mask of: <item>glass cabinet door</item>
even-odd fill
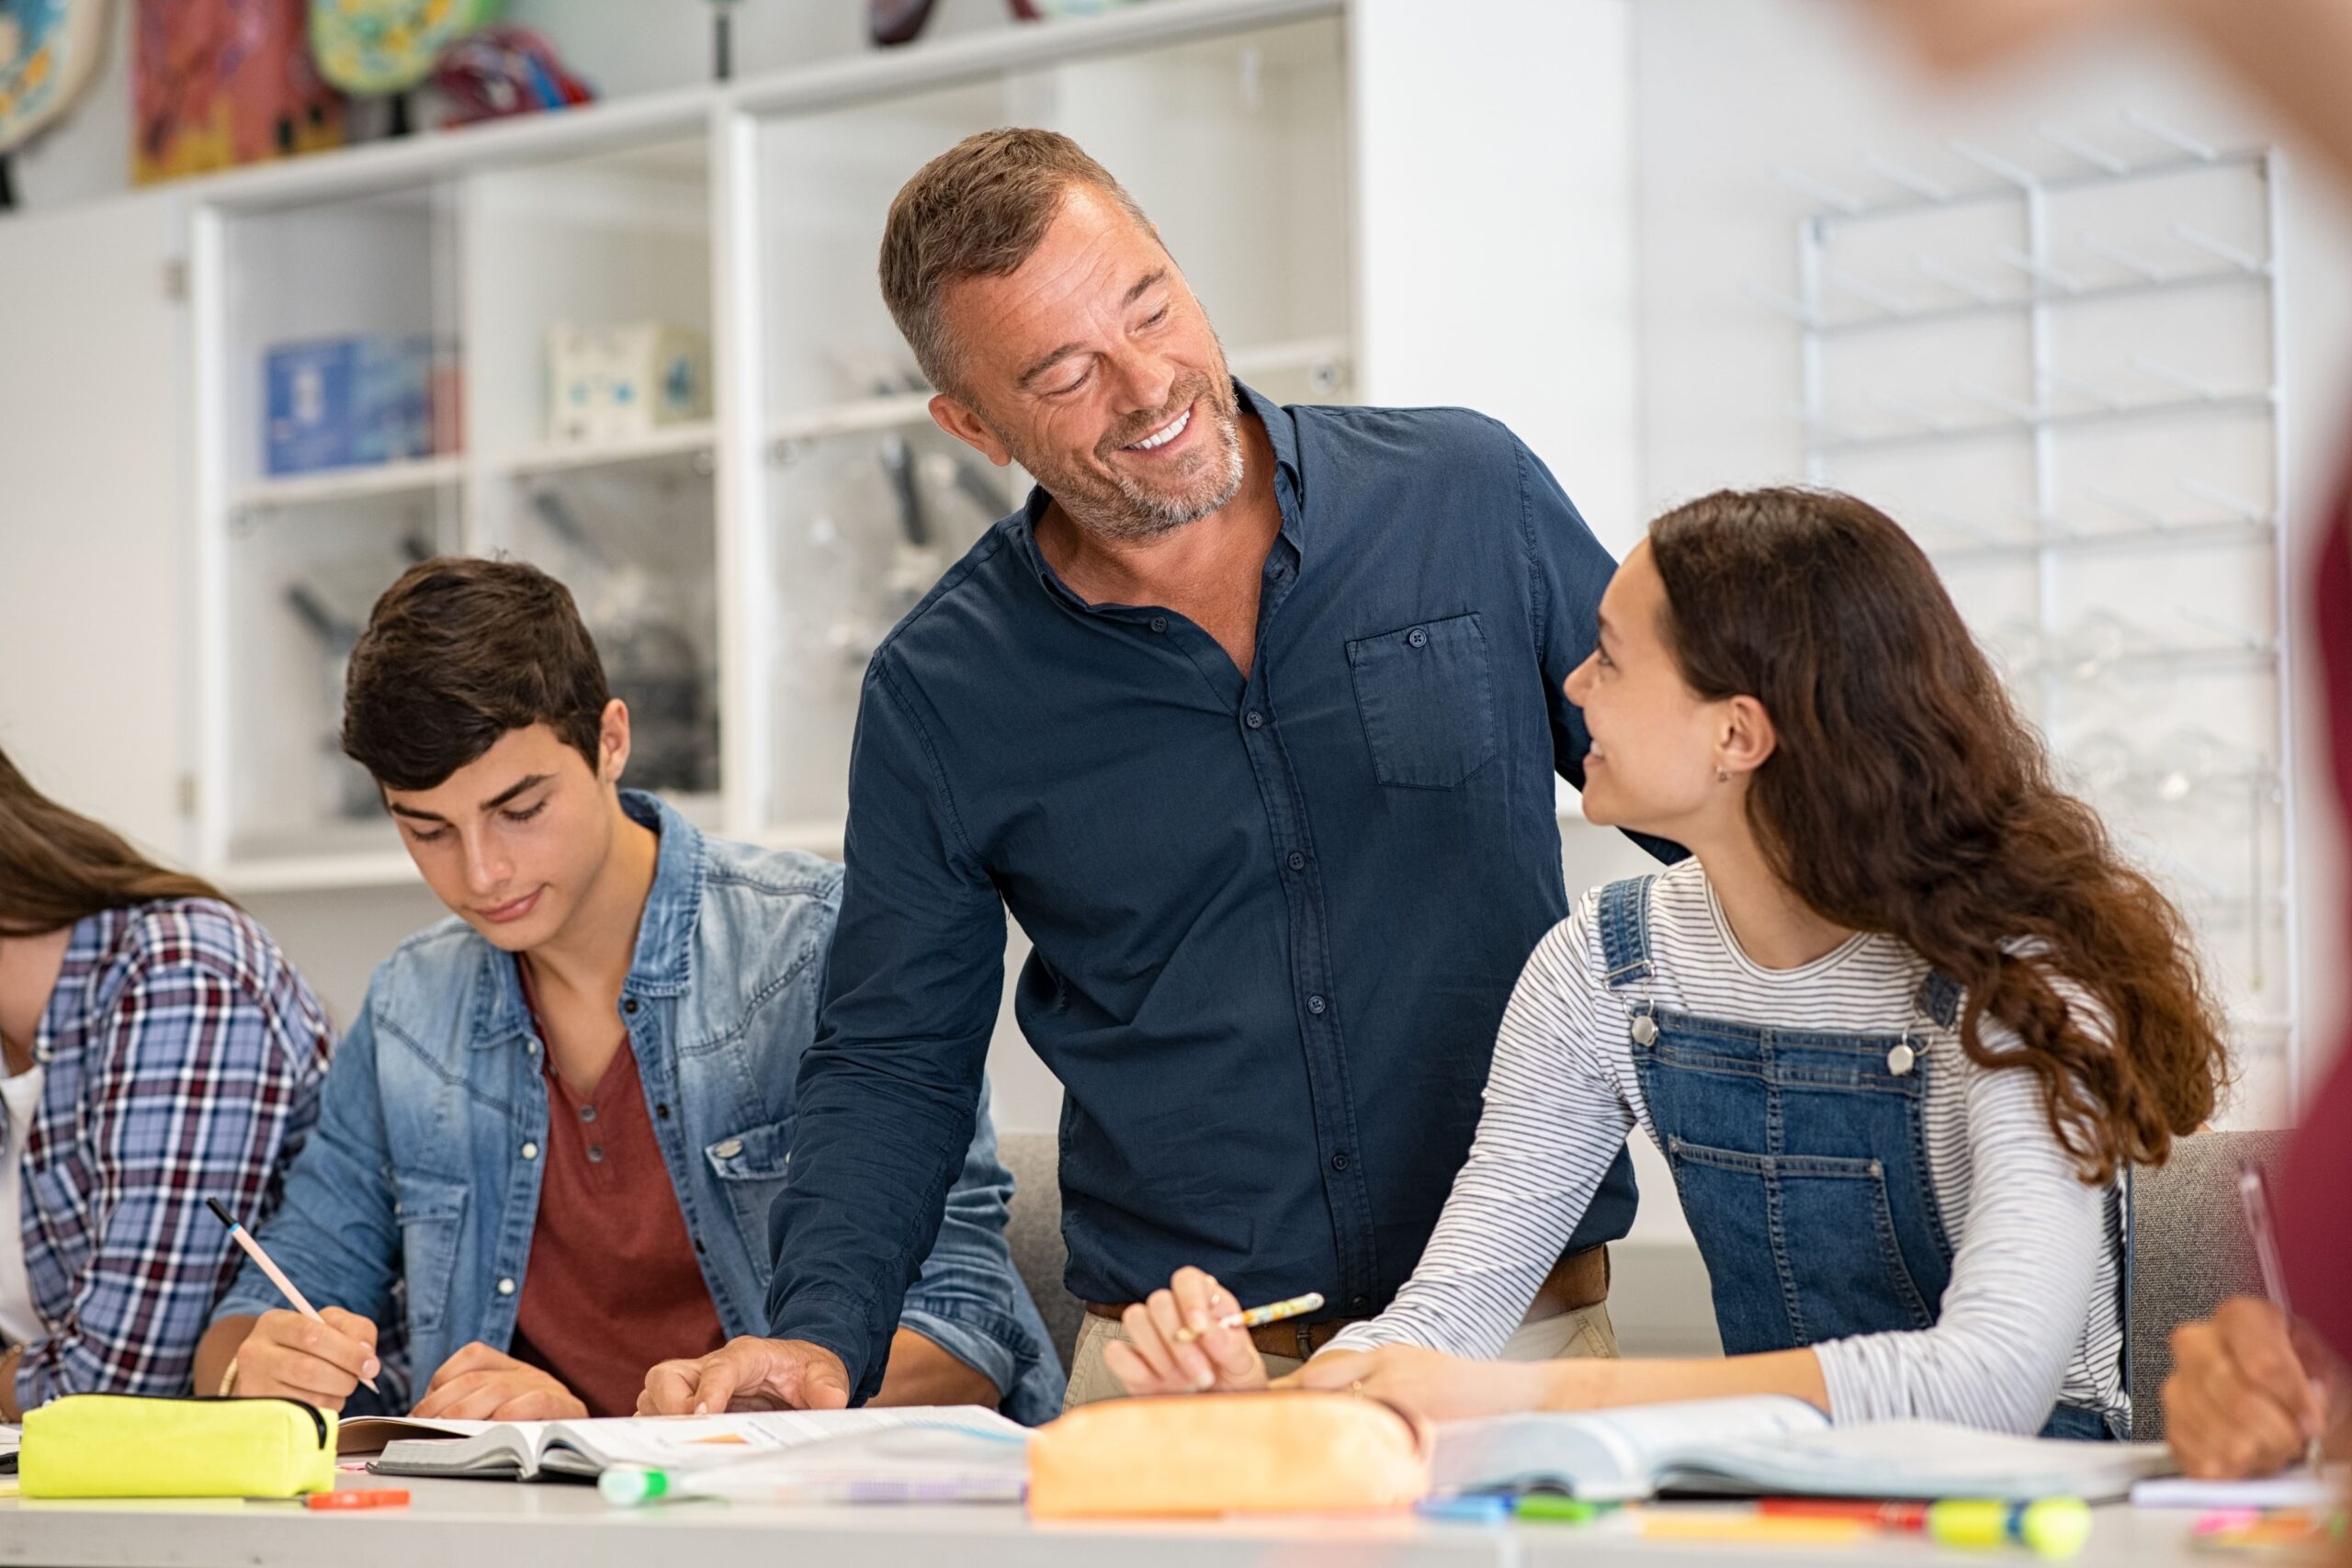
[[[339,735],[345,660],[377,595],[413,561],[460,546],[464,534],[459,386],[462,378],[454,270],[454,205],[447,186],[429,185],[367,197],[234,215],[225,225],[223,470],[229,484],[220,631],[225,656],[228,785],[226,856],[234,863],[398,851],[366,773],[340,754]]]
[[[837,844],[846,804],[847,762],[864,670],[878,642],[952,564],[1026,494],[1026,476],[994,467],[932,423],[928,388],[880,299],[877,252],[892,197],[924,163],[970,133],[1006,124],[1040,125],[1069,133],[1128,188],[1149,214],[1216,325],[1236,375],[1278,400],[1335,400],[1347,396],[1351,310],[1343,28],[1326,19],[999,75],[922,95],[763,122],[758,138],[759,257],[766,395],[765,558],[773,586],[766,634],[769,759],[760,818],[770,838]]]
[[[613,690],[632,710],[632,753],[625,782],[667,794],[704,822],[716,822],[719,790],[715,491],[718,459],[711,336],[710,195],[706,141],[696,138],[474,176],[467,191],[465,237],[474,379],[479,547],[534,561],[569,585],[596,642]]]

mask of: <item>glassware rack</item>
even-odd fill
[[[2075,786],[2099,808],[2124,847],[2187,911],[2229,1013],[2243,1075],[2239,1104],[2284,1103],[2299,1068],[2291,670],[2286,655],[2287,462],[2279,283],[2282,162],[2275,147],[2222,148],[2153,116],[2126,112],[2120,127],[2033,126],[2030,146],[2009,152],[1959,139],[1908,161],[1864,152],[1865,183],[1783,167],[1778,176],[1818,205],[1795,224],[1795,290],[1750,289],[1798,328],[1798,419],[1807,479],[1870,498],[1914,531]]]

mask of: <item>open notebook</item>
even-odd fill
[[[1555,1487],[1594,1500],[1640,1499],[1663,1489],[1889,1498],[2078,1496],[2093,1501],[2122,1497],[2139,1479],[2172,1469],[2163,1444],[2044,1441],[1922,1420],[1835,1427],[1812,1404],[1779,1395],[1634,1406],[1588,1413],[1528,1415],[1442,1424],[1437,1429],[1432,1488],[1439,1493]]]
[[[543,1475],[594,1478],[614,1464],[637,1464],[675,1472],[716,1467],[831,1439],[909,1427],[1023,1440],[1026,1429],[978,1405],[808,1412],[758,1412],[685,1416],[587,1419],[554,1422],[494,1423],[361,1417],[342,1426],[338,1451],[346,1455],[382,1450],[373,1467],[379,1473],[413,1476],[458,1476],[529,1480]]]

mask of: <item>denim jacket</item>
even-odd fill
[[[513,960],[453,917],[408,940],[374,975],[363,1010],[337,1050],[323,1088],[318,1128],[288,1177],[284,1204],[258,1236],[286,1273],[312,1302],[340,1305],[378,1323],[386,1404],[403,1411],[446,1358],[474,1339],[503,1351],[510,1344],[536,1224],[548,1109],[540,1051]],[[798,1062],[809,1043],[839,903],[842,869],[814,856],[710,840],[654,796],[624,791],[624,808],[660,835],[658,862],[620,1006],[659,1143],[721,1325],[729,1337],[766,1332],[764,1298],[773,1269],[767,1213],[788,1176]],[[901,1322],[993,1381],[1010,1417],[1035,1424],[1059,1412],[1062,1373],[1034,1304],[1013,1269],[1003,1233],[1011,1188],[984,1107],[934,1245],[904,1303]],[[285,1304],[269,1282],[248,1262],[213,1315],[254,1314]],[[674,1352],[647,1345],[648,1366]]]

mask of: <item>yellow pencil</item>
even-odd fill
[[[1319,1309],[1325,1304],[1325,1297],[1319,1292],[1310,1292],[1299,1296],[1227,1314],[1215,1325],[1219,1328],[1250,1328],[1295,1316]],[[1199,1337],[1188,1326],[1178,1329],[1175,1338],[1181,1343],[1190,1343]]]

